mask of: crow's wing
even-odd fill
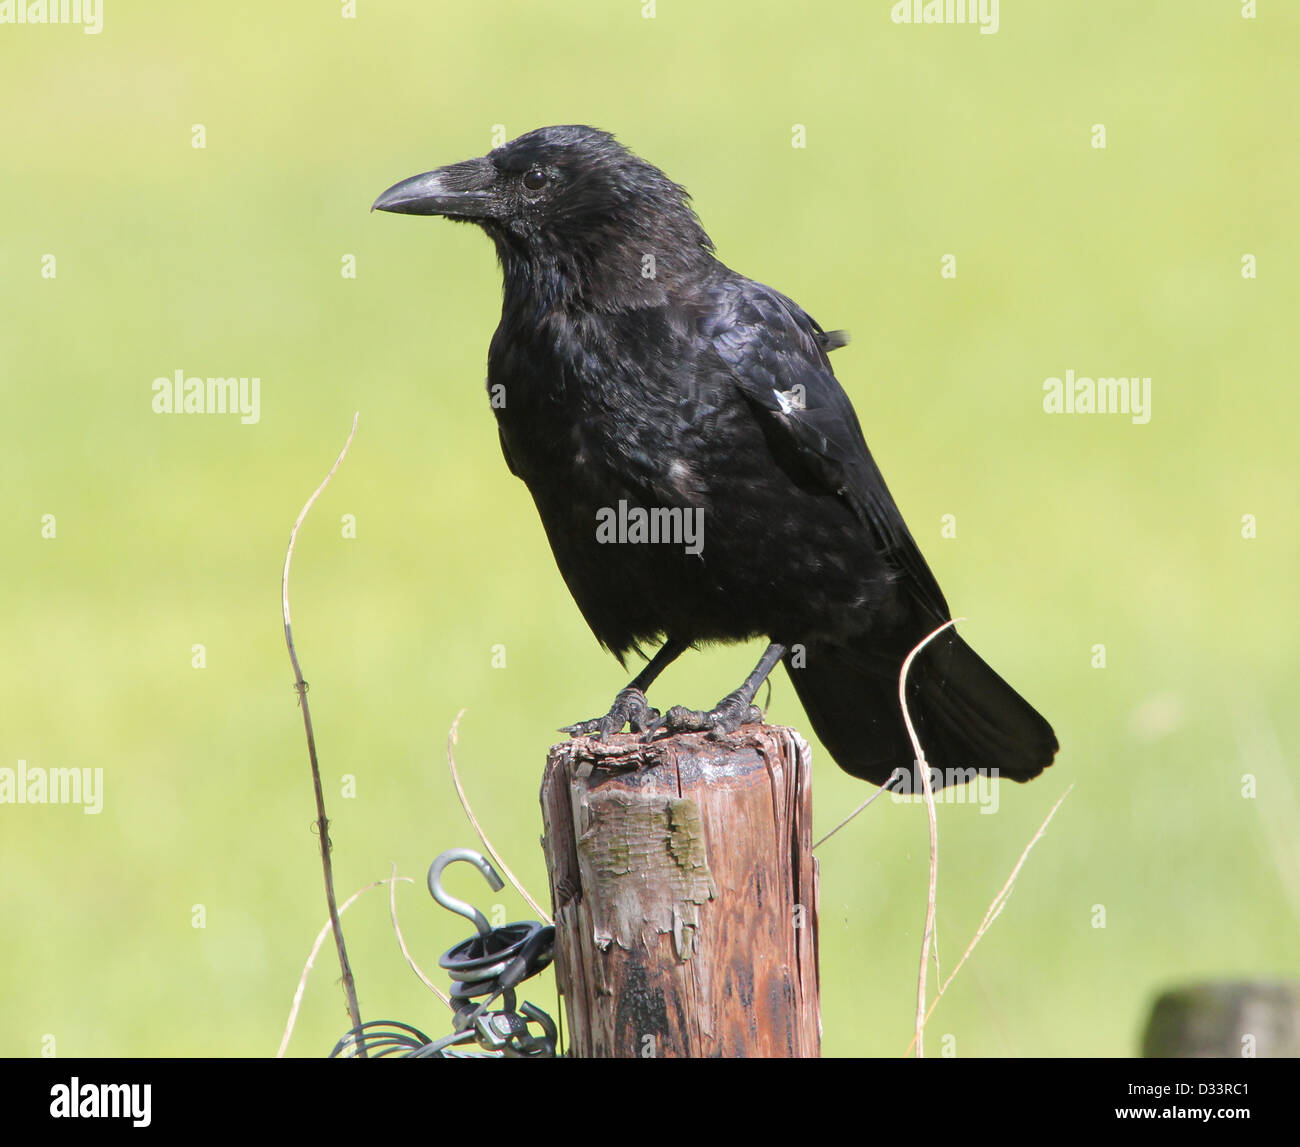
[[[518,477],[520,476],[515,466],[511,455],[506,443],[504,431],[498,425],[499,441],[501,450],[508,469],[513,476]]]
[[[713,291],[710,307],[700,320],[700,330],[770,437],[786,447],[778,461],[787,464],[793,458],[820,491],[842,498],[873,535],[877,550],[908,578],[917,600],[941,620],[950,617],[942,592],[906,526],[869,451],[853,406],[833,373],[825,350],[841,345],[793,301],[760,283],[738,277],[722,281]]]

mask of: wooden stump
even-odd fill
[[[1143,1058],[1294,1058],[1300,1056],[1300,982],[1249,982],[1226,981],[1196,984],[1164,992],[1154,1004],[1143,1038]]]
[[[748,725],[723,741],[691,733],[647,744],[628,734],[601,743],[585,737],[551,748],[541,793],[556,932],[556,973],[568,1014],[572,1055],[582,1057],[816,1057],[821,1049],[817,954],[817,867],[811,853],[810,749],[793,729]]]

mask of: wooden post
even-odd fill
[[[568,1016],[572,1055],[580,1057],[816,1057],[820,1051],[819,981],[817,959],[817,866],[811,854],[811,750],[793,729],[750,725],[722,741],[691,733],[643,745],[638,736],[620,735],[601,743],[585,737],[552,747],[541,793],[556,932],[556,973]]]
[[[1155,1002],[1143,1036],[1143,1058],[1294,1058],[1300,1055],[1300,981],[1210,981],[1165,991]]]

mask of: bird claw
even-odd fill
[[[724,699],[710,711],[691,710],[683,706],[675,706],[652,723],[642,737],[643,742],[647,742],[659,736],[687,732],[706,732],[710,739],[718,740],[738,731],[744,724],[762,724],[763,712],[756,706],[733,694]]]
[[[639,689],[629,687],[622,690],[616,697],[608,713],[601,717],[578,722],[559,730],[573,737],[592,736],[599,740],[620,733],[625,725],[629,725],[634,733],[644,733],[660,719],[659,711],[650,706],[643,692]]]

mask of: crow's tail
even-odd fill
[[[1050,724],[952,630],[938,635],[913,661],[908,677],[908,702],[912,719],[936,786],[973,779],[976,770],[992,771],[1020,782],[1032,779],[1051,763],[1059,745]],[[835,761],[850,774],[883,786],[900,767],[909,775],[891,787],[913,785],[915,756],[898,701],[898,675],[907,654],[923,635],[890,634],[848,646],[824,644],[792,648],[785,665],[817,736]]]

